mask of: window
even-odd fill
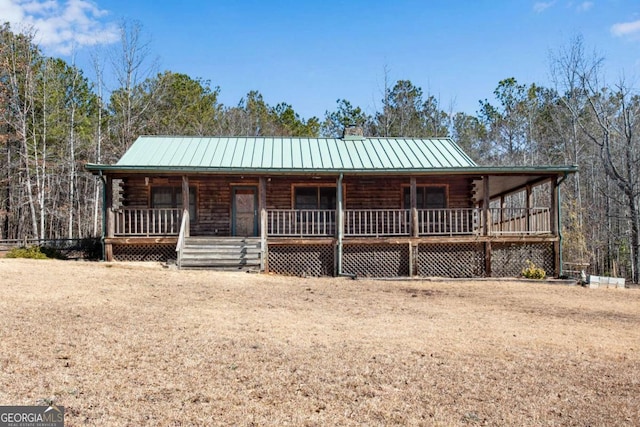
[[[161,209],[182,208],[182,188],[179,186],[163,186],[159,187],[152,187],[151,192],[151,207]],[[196,187],[189,187],[189,217],[195,220],[197,211],[196,208]]]
[[[316,209],[331,210],[336,208],[336,187],[318,187],[300,186],[294,188],[294,209],[308,209],[312,210]]]
[[[416,209],[443,209],[447,208],[447,198],[446,187],[442,186],[418,186],[416,189]],[[410,188],[406,187],[404,190],[404,205],[405,209],[411,209]]]

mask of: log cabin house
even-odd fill
[[[289,275],[393,277],[406,276],[479,277],[519,276],[528,260],[545,269],[548,275],[561,275],[560,183],[577,168],[573,166],[505,167],[478,166],[452,139],[372,138],[356,134],[338,138],[266,137],[198,137],[140,136],[115,165],[88,164],[86,169],[101,177],[104,189],[103,237],[106,261],[175,261],[180,268],[250,269]]]

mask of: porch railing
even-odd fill
[[[489,213],[490,217],[489,222],[489,234],[494,235],[505,235],[522,234],[526,235],[537,234],[547,234],[551,233],[551,217],[549,208],[490,208]]]
[[[267,210],[267,236],[299,236],[303,237],[336,236],[336,216],[334,210]],[[374,236],[411,236],[412,232],[411,209],[382,209],[380,210],[345,210],[344,215],[345,226],[344,235],[352,237],[357,236],[369,237]],[[423,236],[483,235],[483,210],[479,208],[463,208],[459,209],[421,209],[417,211],[417,234]],[[489,235],[515,235],[550,234],[551,230],[550,210],[546,208],[516,209],[517,208],[493,209],[489,209]]]
[[[183,210],[181,223],[179,231],[178,239],[176,247],[177,259],[177,264],[178,268],[181,268],[183,251],[184,249],[186,238],[188,234],[189,220],[189,213],[188,209]]]
[[[337,235],[336,210],[308,210],[274,209],[266,211],[266,236],[299,237],[329,237]],[[378,209],[374,210],[344,210],[344,235],[352,237],[357,236],[369,237],[398,236],[413,236],[413,228],[410,209]],[[113,212],[114,236],[157,236],[178,235],[183,214],[181,209],[142,209],[126,208]],[[478,208],[466,208],[462,209],[417,209],[417,235],[424,236],[483,235],[483,210]],[[488,235],[530,235],[551,233],[551,216],[549,208],[490,208],[488,212]]]
[[[335,210],[267,210],[267,234],[273,236],[333,236],[336,232],[336,214]]]
[[[466,208],[462,209],[432,209],[418,210],[418,235],[452,235],[481,234],[482,214],[482,210],[475,208]]]
[[[114,236],[151,236],[178,235],[180,228],[182,216],[182,209],[177,209],[169,208],[165,209],[145,208],[126,208],[114,211]]]
[[[387,209],[385,210],[345,210],[345,236],[395,236],[410,235],[411,231],[410,210],[406,209],[392,210]]]

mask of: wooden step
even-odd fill
[[[188,267],[206,267],[213,268],[217,267],[234,268],[259,268],[260,264],[259,260],[252,261],[246,260],[224,260],[202,259],[187,259],[182,261],[181,268]]]
[[[237,270],[249,269],[256,270],[260,268],[261,260],[261,240],[258,238],[197,236],[186,238],[184,247],[182,251],[181,268],[185,268]]]
[[[183,253],[182,259],[210,259],[215,260],[220,259],[224,260],[229,259],[231,260],[236,259],[244,259],[259,260],[260,256],[260,253],[250,254],[235,253],[223,252],[217,252],[211,251],[209,252],[191,252]]]
[[[253,259],[227,258],[189,258],[183,258],[182,263],[182,267],[189,266],[197,266],[202,267],[207,266],[214,267],[218,266],[231,267],[260,267],[260,258]]]
[[[182,256],[205,256],[209,255],[247,257],[259,257],[261,251],[258,249],[250,249],[242,248],[234,250],[227,249],[211,248],[184,248],[182,252]]]
[[[189,237],[185,238],[185,244],[204,245],[236,245],[240,244],[251,245],[260,245],[262,239],[253,237],[220,237],[198,236],[193,237]]]

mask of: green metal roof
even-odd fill
[[[133,172],[194,173],[313,173],[317,174],[352,173],[379,174],[390,173],[494,173],[503,174],[512,173],[552,173],[575,172],[575,167],[480,167],[450,138],[419,139],[415,138],[376,138],[348,137],[344,139],[333,138],[279,137],[195,137],[173,136],[140,136],[115,165],[104,165],[90,164],[86,166],[89,171]]]
[[[361,138],[357,139],[281,137],[174,137],[140,136],[116,164],[121,167],[160,167],[271,170],[337,171],[393,169],[420,169],[476,166],[474,162],[450,139]]]

